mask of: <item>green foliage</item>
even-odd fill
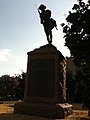
[[[62,24],[63,30],[63,31],[65,34],[64,39],[65,37],[65,47],[66,45],[69,49],[71,53],[71,54],[74,58],[74,63],[79,66],[80,65],[84,64],[84,63],[88,64],[86,63],[90,62],[90,48],[89,50],[90,42],[90,2],[89,0],[87,4],[86,5],[83,1],[82,3],[82,0],[78,0],[78,4],[74,4],[73,9],[72,7],[73,12],[70,11],[68,16],[67,16],[66,20],[68,24],[65,25],[64,23]]]
[[[24,86],[25,82],[24,84],[25,80],[25,74],[23,71],[21,75],[16,75],[12,77],[8,76],[10,75],[5,75],[0,77],[0,100],[14,100],[23,99],[24,95]]]

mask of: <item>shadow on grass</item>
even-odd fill
[[[59,119],[52,119],[52,118],[37,117],[37,116],[20,115],[20,114],[6,114],[6,113],[0,114],[0,120],[59,120]],[[60,119],[61,120],[61,119]],[[63,119],[62,120],[63,120]]]
[[[0,120],[90,120],[90,116],[88,119],[87,115],[87,111],[74,111],[72,115],[69,116],[64,119],[56,119],[48,118],[33,116],[24,115],[9,113],[4,113],[0,114]]]
[[[11,117],[12,115],[11,114],[3,113],[1,114],[0,115],[0,120],[12,120]]]

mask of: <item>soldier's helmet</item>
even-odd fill
[[[46,8],[47,7],[43,4],[41,4],[38,9],[41,10],[45,10]]]

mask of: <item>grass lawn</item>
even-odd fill
[[[14,103],[8,103],[4,102],[6,103],[0,104],[0,120],[59,120],[61,119],[56,119],[46,118],[31,116],[23,115],[13,114],[13,107]],[[64,120],[90,120],[90,118],[88,118],[88,114],[87,116],[88,112],[89,111],[79,110],[73,110],[73,114],[65,118]]]

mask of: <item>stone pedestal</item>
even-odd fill
[[[15,104],[14,109],[14,113],[30,115],[42,116],[44,117],[59,118],[63,118],[66,116],[70,115],[72,112],[72,105],[67,104],[65,103],[66,99],[66,63],[65,59],[61,53],[61,52],[56,49],[56,47],[50,44],[43,46],[38,49],[33,50],[35,51],[28,52],[28,56],[27,71],[25,85],[25,91],[24,102],[20,102]]]

